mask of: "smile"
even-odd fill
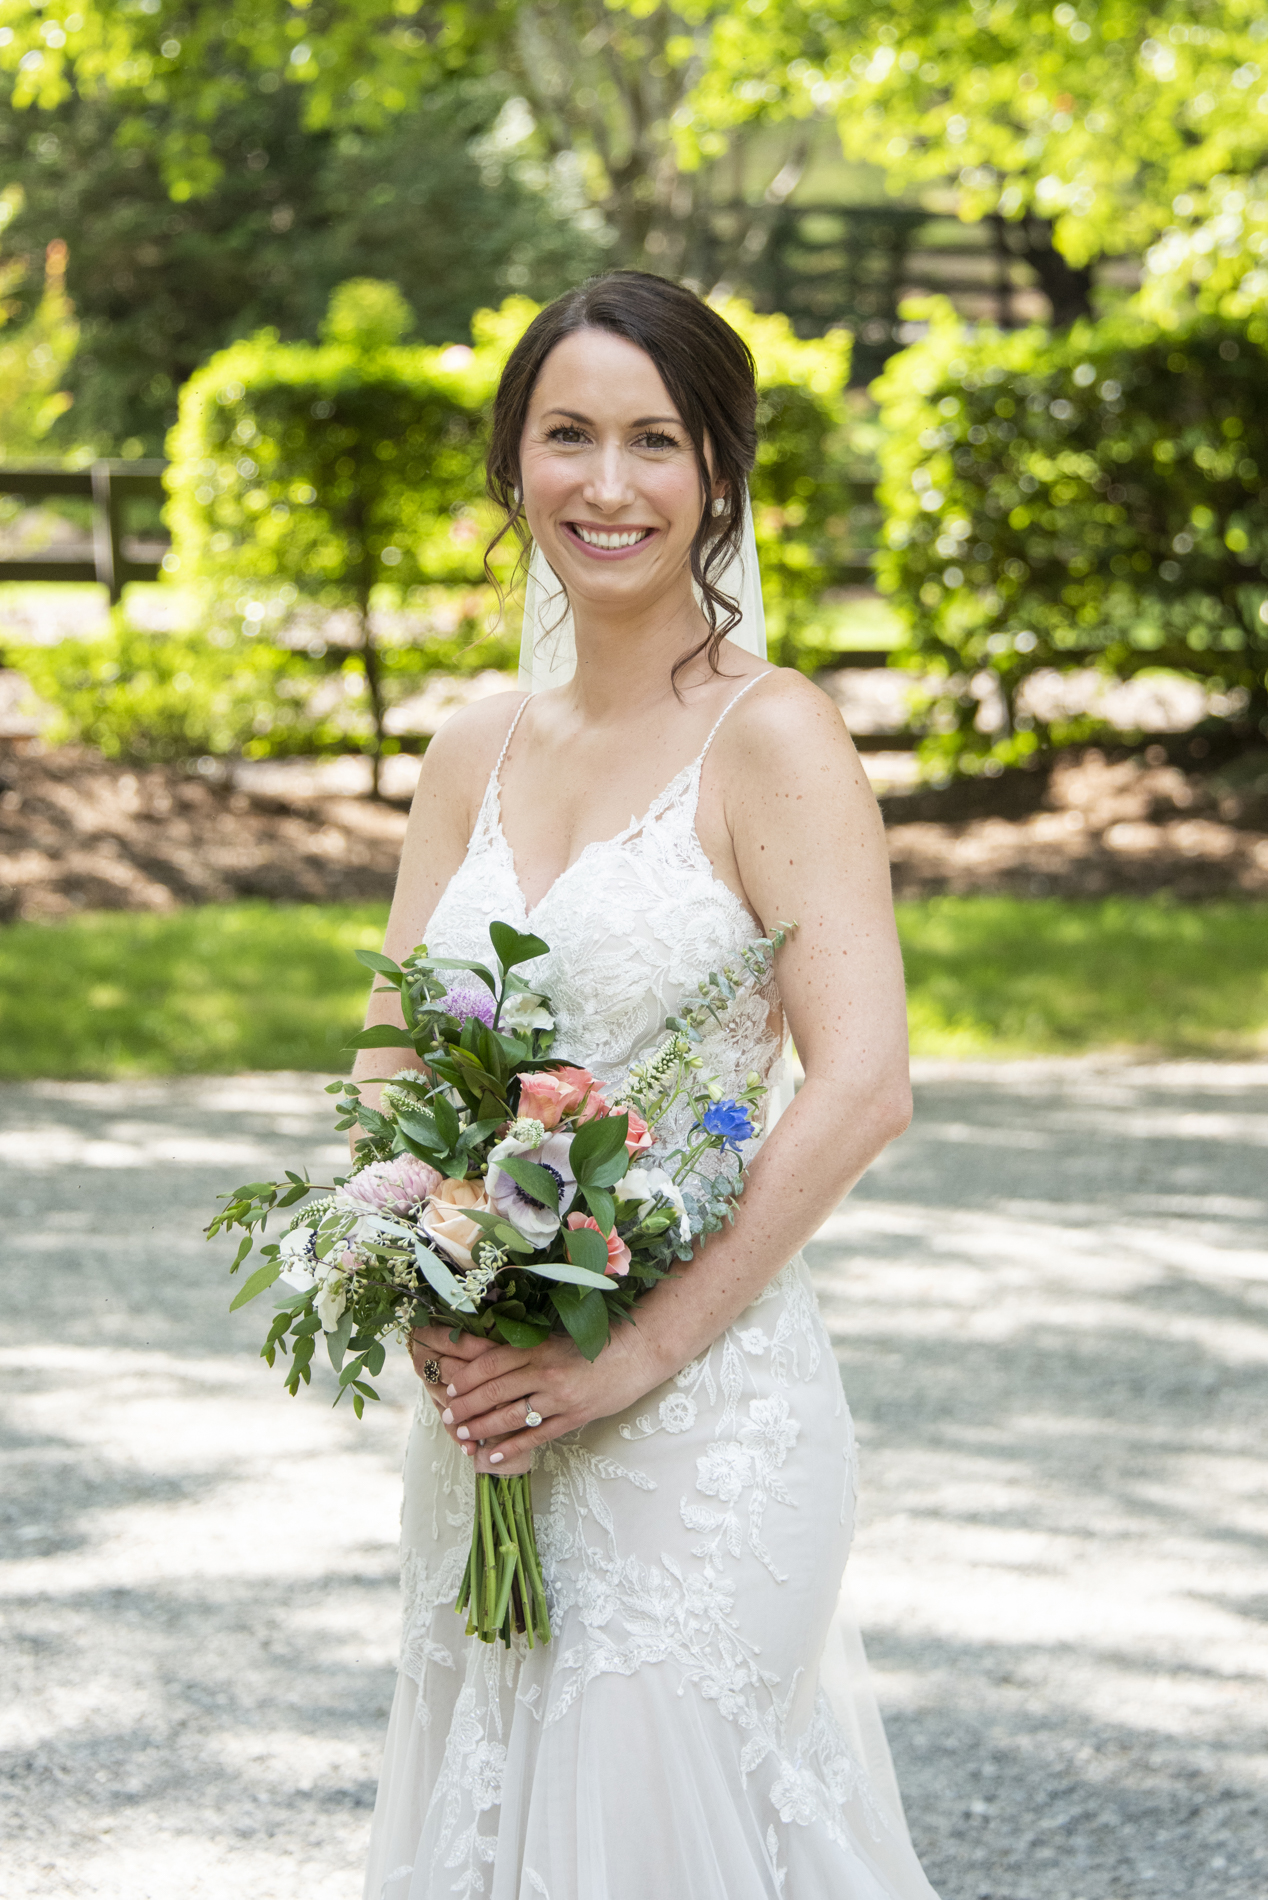
[[[647,539],[654,531],[648,528],[603,531],[585,527],[577,523],[567,523],[568,528],[587,546],[609,551],[629,548]]]

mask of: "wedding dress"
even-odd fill
[[[805,1264],[797,1255],[709,1350],[630,1408],[540,1449],[532,1488],[554,1637],[532,1651],[469,1640],[453,1607],[469,1548],[475,1474],[421,1393],[407,1453],[403,1515],[404,1644],[372,1834],[365,1900],[936,1900],[913,1852],[853,1625],[839,1597],[853,1526],[857,1457],[851,1420]],[[523,971],[551,994],[558,1022],[554,1052],[612,1086],[661,1033],[688,989],[762,931],[739,899],[715,877],[694,830],[701,773],[713,736],[642,817],[613,839],[591,844],[528,912],[500,820],[500,774],[518,712],[492,774],[465,859],[438,903],[427,934],[431,954],[487,958],[489,921],[500,918],[542,936],[550,952]],[[700,1052],[729,1092],[754,1070],[774,1079],[781,1060],[782,1020],[772,984],[745,997]]]

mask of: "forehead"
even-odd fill
[[[592,416],[677,418],[678,412],[651,357],[638,345],[604,330],[583,329],[561,340],[548,354],[538,375],[531,397],[531,412],[539,415],[555,407]]]

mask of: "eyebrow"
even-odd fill
[[[647,416],[633,419],[629,427],[641,427],[663,423],[671,423],[676,426],[684,426],[677,415]],[[546,416],[557,415],[565,416],[572,420],[593,427],[592,419],[578,412],[574,412],[560,407],[557,407],[545,412]]]

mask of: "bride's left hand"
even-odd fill
[[[447,1431],[475,1461],[477,1471],[505,1476],[528,1472],[535,1448],[598,1419],[615,1415],[655,1388],[668,1374],[656,1362],[634,1323],[620,1325],[595,1362],[587,1362],[570,1338],[554,1335],[529,1351],[498,1345],[470,1334],[452,1341],[448,1327],[416,1328],[410,1345],[416,1364],[428,1356],[441,1362],[444,1384],[429,1388]],[[523,1421],[530,1406],[542,1416],[542,1425],[528,1429]]]

